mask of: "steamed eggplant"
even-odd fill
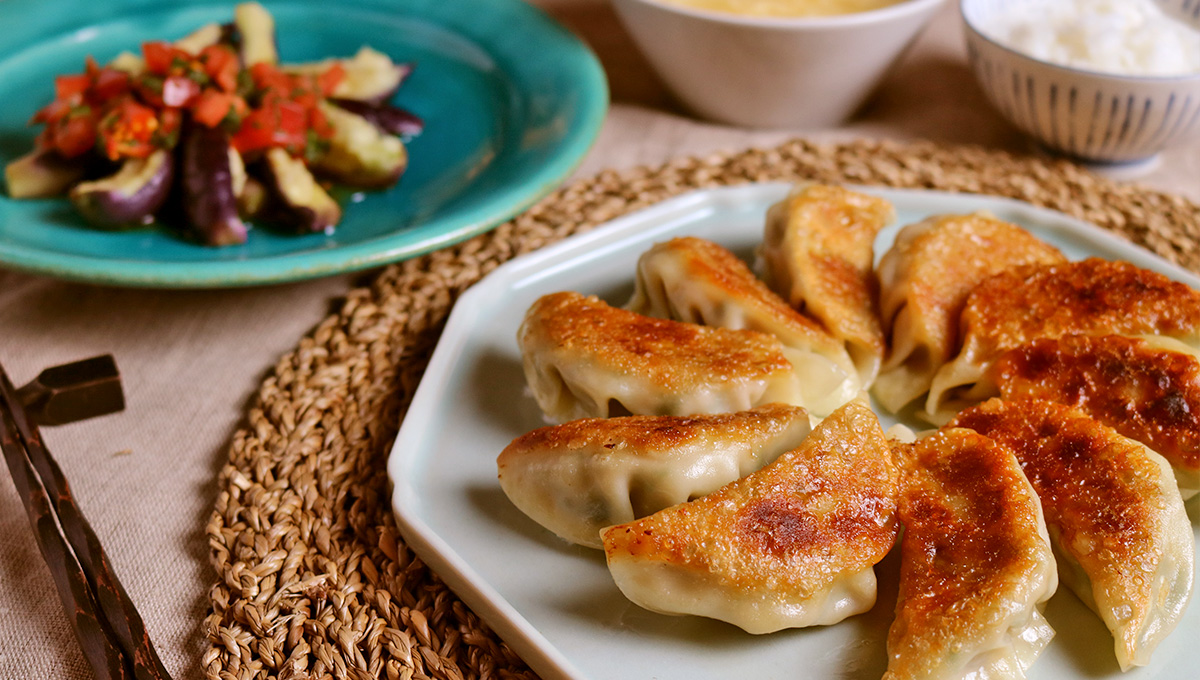
[[[293,74],[321,74],[337,63],[344,70],[345,76],[334,88],[329,96],[339,99],[346,99],[378,104],[389,101],[412,70],[411,64],[397,64],[387,55],[364,45],[351,59],[327,59],[315,62],[282,65],[283,72]]]
[[[5,168],[5,177],[8,194],[13,199],[23,199],[46,198],[63,194],[74,184],[83,178],[87,170],[87,163],[77,158],[69,159],[52,150],[35,150],[7,164]]]
[[[172,154],[166,150],[158,149],[145,158],[132,158],[125,161],[116,173],[100,179],[78,183],[69,191],[69,198],[74,206],[87,221],[96,226],[114,229],[141,226],[152,222],[156,213],[169,195],[174,175],[174,162]]]
[[[313,161],[313,169],[340,182],[357,187],[378,188],[389,186],[397,181],[407,167],[407,151],[402,141],[397,137],[384,133],[363,117],[327,103],[322,103],[319,108],[325,115],[333,131],[328,150]]]
[[[405,140],[418,134],[423,130],[424,124],[421,118],[409,111],[386,103],[374,104],[358,100],[331,98],[331,103],[353,114],[361,116],[381,131],[388,134],[399,136]]]
[[[242,63],[246,67],[259,63],[277,64],[278,60],[274,20],[271,14],[261,5],[255,2],[239,3],[234,10],[234,25],[240,40],[240,55]]]
[[[207,245],[231,245],[245,242],[248,230],[239,216],[235,190],[235,163],[231,160],[229,136],[222,129],[193,125],[186,130],[181,144],[182,200],[187,220],[192,231]]]
[[[319,232],[331,229],[341,219],[341,208],[334,200],[317,182],[303,161],[293,157],[283,149],[276,147],[267,151],[263,162],[271,203],[268,209],[273,222],[299,232]]]

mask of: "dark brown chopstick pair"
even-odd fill
[[[28,516],[41,551],[50,570],[71,626],[97,679],[168,680],[168,676],[148,636],[143,621],[116,576],[105,551],[75,501],[63,473],[46,448],[38,431],[38,424],[60,424],[117,411],[125,408],[118,375],[112,356],[103,356],[46,370],[31,384],[18,391],[0,366],[0,447]]]

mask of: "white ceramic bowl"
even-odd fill
[[[1171,77],[1129,76],[1101,73],[1045,62],[1004,46],[986,35],[986,28],[1000,12],[1024,5],[1041,4],[1058,0],[961,0],[969,59],[976,76],[991,103],[1008,121],[1052,150],[1083,161],[1106,163],[1124,163],[1148,160],[1167,147],[1188,143],[1200,129],[1200,74]],[[1198,0],[1155,0],[1165,6],[1172,3],[1180,6],[1174,16],[1185,18],[1184,7],[1200,8]],[[1200,28],[1200,18],[1192,11],[1190,22]]]
[[[663,81],[679,100],[702,118],[741,126],[763,128],[818,128],[838,124],[860,107],[945,0],[907,0],[896,5],[861,13],[817,18],[765,18],[691,9],[658,0],[614,0],[614,5],[627,30]]]

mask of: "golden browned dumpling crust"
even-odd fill
[[[901,544],[901,575],[896,617],[888,636],[889,665],[885,680],[969,677],[1002,656],[1010,663],[999,666],[1010,674],[981,673],[978,677],[1021,677],[1053,634],[1037,609],[1057,589],[1054,562],[1038,499],[1010,449],[966,428],[943,429],[913,444],[894,444],[893,449],[901,473],[899,515],[905,528]],[[1012,639],[1012,649],[995,649],[996,639]]]
[[[605,532],[606,552],[654,559],[716,571],[722,581],[736,588],[758,588],[767,583],[791,593],[811,594],[824,586],[841,571],[855,571],[877,563],[894,544],[897,531],[895,516],[895,472],[888,458],[885,440],[853,429],[865,419],[875,417],[868,410],[847,421],[817,428],[796,450],[783,454],[774,464],[703,498]],[[859,402],[852,402],[842,409],[866,410]]]
[[[1098,612],[1114,635],[1117,658],[1123,668],[1147,663],[1153,647],[1175,627],[1191,594],[1194,546],[1191,527],[1169,468],[1161,457],[1074,408],[1039,400],[1006,401],[993,399],[958,414],[951,423],[986,435],[1012,448],[1040,499],[1049,529],[1069,565],[1076,565],[1082,574],[1064,573],[1063,580],[1087,603]]]
[[[1113,431],[1071,407],[1035,400],[1007,401],[994,399],[959,414],[950,425],[974,430],[1012,447],[1041,500],[1048,522],[1060,528],[1065,546],[1105,547],[1094,551],[1073,551],[1078,559],[1107,564],[1124,587],[1138,587],[1139,573],[1118,568],[1122,565],[1157,559],[1152,535],[1160,505],[1152,499],[1160,494],[1148,481],[1157,474],[1157,468],[1137,443],[1113,436]]]
[[[1155,272],[1124,262],[1090,258],[1082,261],[1036,267],[1024,267],[1000,273],[982,282],[971,292],[963,313],[963,324],[979,343],[977,356],[993,358],[999,352],[1017,347],[1034,339],[1059,337],[1069,334],[1112,334],[1119,335],[1160,334],[1174,337],[1195,335],[1200,326],[1200,292]]]
[[[689,280],[716,288],[721,299],[735,300],[754,315],[772,319],[769,325],[778,326],[781,332],[776,334],[787,344],[830,354],[841,352],[840,343],[817,322],[796,311],[758,279],[746,264],[730,251],[717,243],[696,237],[678,237],[666,242],[657,244],[643,256],[641,264],[657,255],[662,254],[675,258],[681,263]],[[748,327],[765,332],[772,332],[755,324],[752,319]],[[637,309],[635,300],[630,307],[636,311],[644,311]],[[796,338],[789,344],[786,336]]]
[[[991,373],[1004,399],[1034,398],[1074,406],[1125,436],[1149,446],[1183,474],[1200,475],[1200,361],[1182,345],[1175,351],[1146,339],[1117,336],[1068,336],[1057,339],[1040,339],[1004,353],[994,365]]]
[[[859,368],[864,383],[869,384],[875,378],[885,347],[878,311],[878,285],[874,271],[874,242],[879,231],[895,220],[895,208],[886,200],[837,186],[810,184],[799,188],[769,211],[761,252],[766,266],[766,277],[772,288],[792,305],[818,320],[836,337],[844,341]]]
[[[702,496],[758,469],[796,447],[811,430],[808,412],[802,408],[775,403],[740,412],[690,416],[636,416],[584,419],[537,429],[516,438],[498,457],[498,478],[505,493],[524,513],[565,540],[591,547],[601,548],[600,530]]]
[[[697,441],[708,441],[715,435],[728,440],[750,440],[773,435],[789,426],[792,419],[807,417],[803,408],[781,404],[768,404],[751,410],[728,413],[688,416],[629,416],[613,418],[587,418],[535,429],[514,439],[498,458],[502,476],[507,462],[522,457],[554,457],[559,450],[572,450],[599,446],[610,451],[628,451],[633,454],[674,450]]]
[[[683,237],[656,244],[638,259],[635,293],[626,307],[631,311],[651,316],[721,328],[754,330],[772,335],[784,346],[784,354],[799,376],[797,401],[818,416],[825,416],[860,392],[862,387],[857,368],[842,341],[833,337],[816,322],[799,313],[757,279],[748,267],[731,252],[718,244],[695,237]]]
[[[785,453],[765,468],[699,499],[601,532],[609,565],[622,590],[636,602],[657,611],[700,614],[730,621],[752,632],[767,632],[789,626],[828,624],[869,608],[874,601],[873,566],[892,548],[899,528],[895,518],[896,475],[878,419],[863,402],[854,400],[829,416],[795,450]],[[713,603],[715,610],[695,606],[698,601]]]
[[[948,423],[955,413],[996,393],[988,377],[991,366],[1001,353],[1040,338],[1055,338],[1067,335],[1159,335],[1174,338],[1193,346],[1200,341],[1200,292],[1157,273],[1128,263],[1090,258],[1082,261],[1010,270],[995,275],[980,283],[970,294],[962,315],[963,343],[957,356],[935,373],[921,417],[935,424]]]
[[[597,362],[620,374],[636,377],[670,391],[687,391],[718,376],[728,380],[760,378],[778,372],[791,370],[791,365],[780,351],[780,343],[775,337],[755,331],[718,328],[649,317],[609,306],[598,298],[571,292],[562,292],[544,296],[530,308],[522,334],[537,337],[554,352],[570,357],[582,363]]]
[[[964,214],[940,215],[903,227],[891,248],[885,253],[878,266],[881,319],[890,346],[874,394],[888,410],[897,411],[926,391],[939,367],[953,356],[959,345],[959,321],[969,293],[981,280],[1015,266],[1064,262],[1065,258],[1057,249],[1018,226],[983,213]]]
[[[922,320],[922,326],[937,359],[948,359],[957,343],[958,319],[969,294],[977,284],[990,276],[1013,267],[1064,262],[1065,258],[1057,249],[1016,225],[982,213],[963,215],[943,215],[932,218],[919,235],[900,244],[886,255],[880,271],[889,266],[902,267],[907,273],[900,277],[903,284],[902,295],[891,295],[883,310],[883,321],[889,332],[902,305],[910,307],[912,315]]]

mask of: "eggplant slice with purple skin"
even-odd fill
[[[86,161],[76,158],[67,159],[56,151],[46,149],[33,151],[7,164],[5,168],[5,178],[8,195],[15,199],[29,199],[55,197],[63,194],[74,184],[84,178],[87,173],[88,165]]]
[[[370,188],[385,188],[394,184],[406,169],[408,160],[407,151],[401,139],[382,131],[366,119],[327,102],[323,102],[320,107],[333,130],[333,135],[328,141],[328,149],[312,161],[313,170],[336,181],[353,187]]]
[[[191,125],[186,130],[181,144],[182,194],[183,207],[188,224],[197,237],[206,244],[217,246],[245,243],[248,229],[239,216],[235,185],[235,162],[231,160],[229,135],[219,128]]]
[[[265,210],[264,219],[275,225],[300,233],[328,231],[341,220],[341,207],[318,183],[302,160],[292,157],[286,150],[276,147],[267,151],[262,165],[270,198]]]
[[[382,104],[390,100],[413,69],[412,63],[394,63],[389,56],[364,45],[352,58],[337,58],[305,63],[280,65],[284,73],[318,75],[325,72],[336,63],[344,70],[345,76],[334,88],[330,94],[331,98],[359,101],[371,104]]]
[[[399,136],[403,140],[407,140],[417,135],[423,130],[424,124],[423,120],[408,110],[385,103],[373,103],[349,99],[331,98],[330,102],[338,107],[365,119],[381,131],[388,134]]]
[[[123,162],[116,173],[100,179],[78,183],[69,191],[69,198],[80,214],[91,224],[105,229],[120,229],[147,225],[154,221],[156,214],[170,194],[175,172],[173,155],[169,150],[157,149],[145,158],[130,158]]]

